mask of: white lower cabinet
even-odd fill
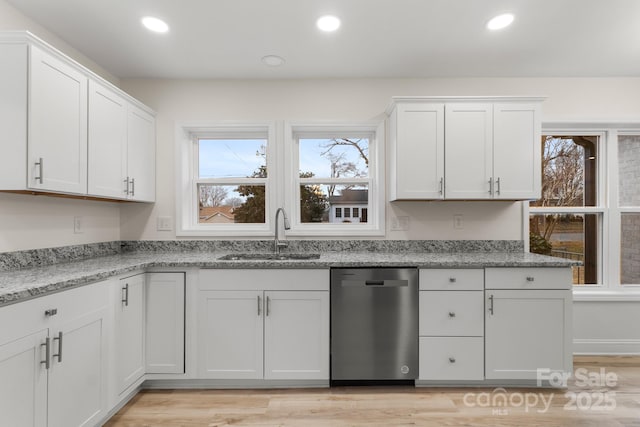
[[[17,426],[45,426],[47,418],[47,389],[48,377],[46,368],[42,364],[44,353],[41,345],[48,339],[48,331],[45,329],[4,344],[0,346],[0,376],[2,380],[0,384],[0,412],[6,425]]]
[[[145,363],[144,319],[145,313],[144,297],[145,287],[145,274],[139,274],[134,276],[120,279],[114,288],[115,296],[115,344],[114,348],[115,360],[116,389],[117,395],[124,392],[144,375]]]
[[[146,300],[145,344],[146,374],[183,374],[185,370],[185,273],[179,272],[156,272],[154,273],[147,273],[145,294]]]
[[[551,372],[572,373],[572,328],[572,313],[571,268],[506,269],[487,269],[485,330],[486,350],[486,378],[494,380],[537,380],[539,375],[543,377]]]
[[[420,274],[419,313],[419,380],[430,381],[475,381],[484,379],[484,332],[483,313],[484,301],[483,297],[484,273],[483,269],[421,269]]]
[[[323,270],[201,270],[200,277],[197,342],[198,352],[198,377],[215,379],[292,380],[329,380],[329,271]]]
[[[68,427],[97,425],[107,414],[107,374],[108,370],[107,335],[109,314],[108,309],[108,285],[106,281],[64,292],[0,308],[0,324],[14,326],[0,331],[0,408],[3,426],[31,426]]]

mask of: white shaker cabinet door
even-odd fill
[[[129,184],[128,194],[130,199],[140,201],[155,202],[155,118],[151,115],[143,110],[131,104],[128,106],[127,135],[127,165]]]
[[[147,273],[146,296],[146,372],[151,374],[184,373],[185,369],[184,357],[185,345],[185,273],[155,272],[157,273]]]
[[[127,278],[121,279],[117,285],[115,291],[116,299],[115,303],[116,343],[115,349],[116,359],[116,384],[118,394],[122,393],[145,374],[145,345],[144,328],[145,308],[144,304],[145,274],[140,274]]]
[[[2,425],[20,427],[43,427],[47,425],[47,381],[48,377],[45,363],[46,357],[46,349],[43,345],[48,337],[47,329],[13,341],[0,346],[0,397],[0,416],[2,420]]]
[[[520,103],[496,103],[494,107],[494,160],[493,173],[495,198],[515,200],[520,199],[539,199],[541,189],[541,145],[540,104]]]
[[[270,291],[265,293],[265,379],[316,379],[320,380],[329,378],[329,293],[322,291]]]
[[[94,81],[89,81],[88,139],[88,193],[92,195],[120,199],[127,199],[127,102],[113,91]]]
[[[199,297],[198,324],[198,364],[199,378],[230,379],[261,379],[263,375],[263,316],[264,304],[262,291],[201,291]]]
[[[77,194],[86,194],[87,190],[87,77],[72,66],[46,53],[35,46],[30,46],[29,114],[28,127],[28,187],[38,190],[55,191]]]
[[[503,379],[536,380],[539,369],[557,372],[570,372],[572,368],[571,333],[571,291],[555,290],[487,290],[485,304],[486,310],[485,325],[486,379]]]
[[[492,197],[492,170],[493,154],[492,113],[493,109],[491,103],[450,103],[445,106],[446,147],[445,164],[445,199],[488,199]]]
[[[397,106],[391,121],[390,157],[391,177],[390,200],[432,199],[444,199],[444,162],[445,150],[444,103],[402,103]]]
[[[81,316],[68,322],[58,328],[52,330],[51,366],[49,372],[48,427],[65,427],[94,426],[107,415],[107,347],[106,328],[107,308]]]

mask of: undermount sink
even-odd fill
[[[278,254],[274,253],[232,253],[217,258],[220,260],[312,260],[321,258],[319,253],[282,253]]]

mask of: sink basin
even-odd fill
[[[220,260],[287,260],[312,260],[321,258],[319,253],[283,253],[279,254],[273,253],[232,253],[217,258]]]

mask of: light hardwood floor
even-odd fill
[[[371,427],[430,426],[560,426],[627,426],[640,427],[640,357],[585,357],[574,358],[574,375],[566,389],[509,388],[505,390],[490,388],[343,387],[324,389],[244,390],[151,390],[141,392],[107,423],[108,427],[157,426],[212,427],[234,426],[287,427],[363,426]],[[608,378],[609,385],[600,383]]]

